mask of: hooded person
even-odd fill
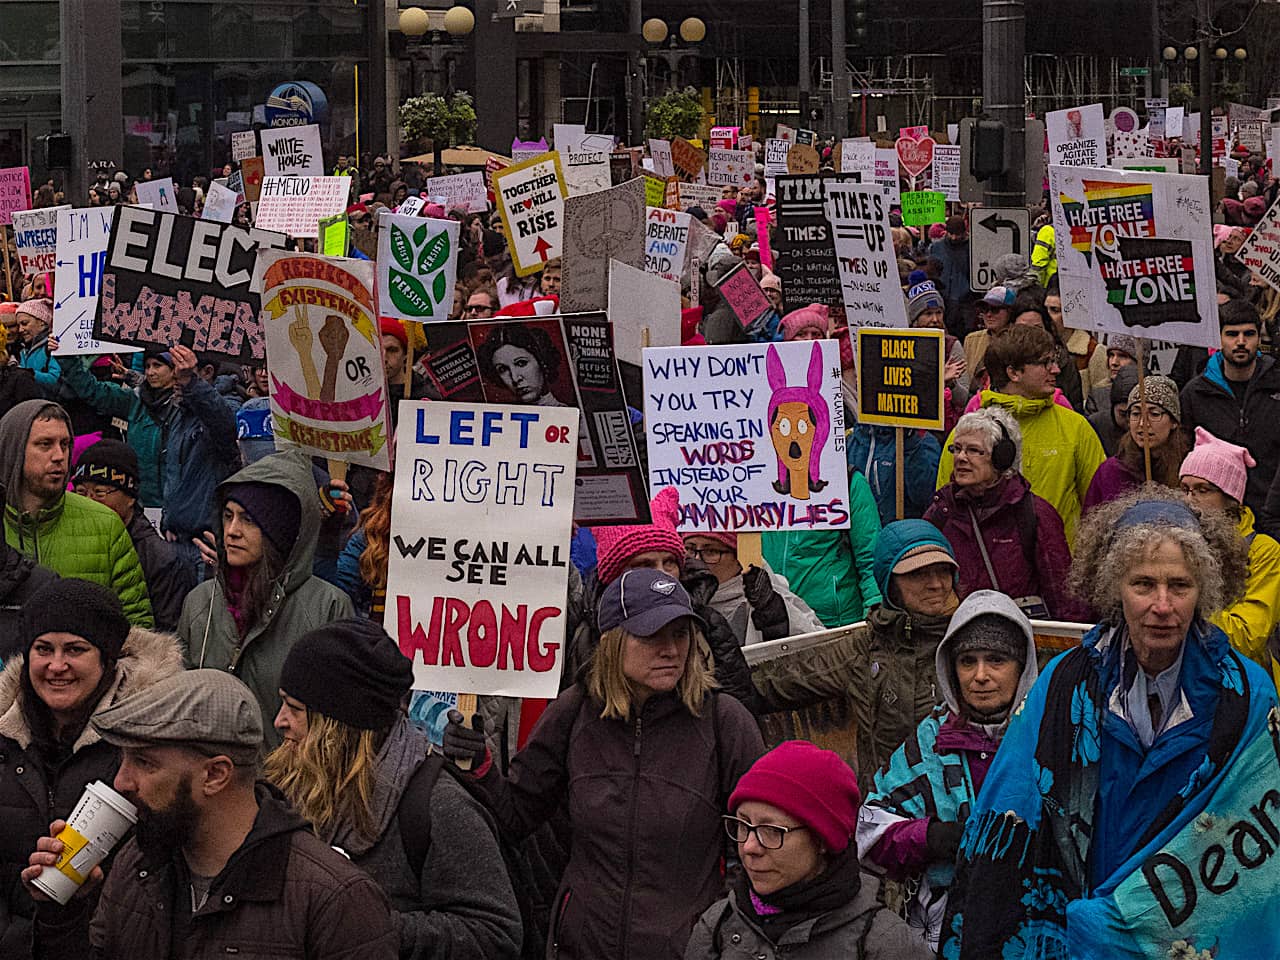
[[[823,699],[844,699],[856,722],[858,777],[869,784],[875,772],[939,701],[933,659],[959,601],[956,594],[958,566],[951,545],[936,527],[924,520],[894,521],[881,531],[874,547],[874,575],[882,596],[863,622],[823,643],[793,652],[792,656],[757,663],[752,676],[769,710],[781,710]]]
[[[278,678],[289,649],[302,634],[325,623],[352,616],[351,602],[343,591],[313,575],[313,562],[322,519],[310,460],[298,451],[270,455],[240,470],[217,488],[220,522],[217,530],[218,574],[195,588],[186,599],[177,630],[188,666],[230,671],[252,690],[261,708],[267,745],[274,749],[280,738],[271,725],[279,703]]]
[[[1109,457],[1115,456],[1121,439],[1128,431],[1129,393],[1136,388],[1139,377],[1137,365],[1121,368],[1108,386],[1095,388],[1092,395],[1105,394],[1100,407],[1088,416],[1088,421],[1098,435],[1105,454]]]
[[[1038,676],[1036,651],[1031,623],[1007,594],[981,589],[967,596],[957,609],[935,655],[936,679],[943,700],[917,727],[877,773],[859,817],[856,840],[862,861],[913,890],[906,905],[907,922],[935,951],[945,914],[947,891],[954,877],[954,862],[971,804],[976,798],[1014,710],[1030,690]]]
[[[0,904],[0,955],[10,960],[32,957],[32,922],[36,905],[21,887],[18,875],[53,820],[67,819],[90,781],[112,782],[120,761],[119,750],[104,741],[89,721],[95,716],[160,679],[182,671],[181,654],[173,637],[130,625],[116,596],[104,588],[78,579],[53,580],[34,592],[22,614],[18,640],[19,653],[7,658],[0,680],[0,805]],[[89,912],[84,913],[80,927],[87,945]],[[87,896],[95,902],[96,890]]]
[[[60,576],[87,580],[112,590],[118,596],[131,623],[149,628],[155,624],[142,567],[123,522],[110,508],[66,490],[70,476],[72,436],[69,416],[60,405],[41,400],[29,400],[17,405],[0,418],[0,475],[5,497],[5,538],[9,546]]]

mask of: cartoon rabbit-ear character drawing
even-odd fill
[[[767,380],[772,392],[767,407],[770,435],[778,463],[778,480],[772,485],[776,491],[798,500],[809,500],[811,492],[820,492],[829,482],[821,479],[821,453],[830,433],[830,411],[821,389],[824,363],[820,343],[814,342],[808,367],[805,386],[787,386],[785,370],[775,347],[770,344],[766,357]]]

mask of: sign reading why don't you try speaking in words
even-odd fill
[[[648,438],[650,490],[676,486],[681,494],[681,532],[845,529],[850,525],[844,443],[844,415],[838,344],[833,340],[698,347],[650,348],[643,351],[645,421]]]
[[[406,401],[400,406],[384,626],[413,664],[415,689],[525,697],[554,697],[558,691],[566,625],[565,605],[574,496],[579,412],[576,408]]]

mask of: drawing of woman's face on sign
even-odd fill
[[[487,402],[556,406],[576,406],[563,336],[558,320],[541,321],[512,321],[490,324],[471,324],[470,335],[475,348]]]

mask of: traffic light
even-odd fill
[[[1001,121],[979,119],[973,124],[972,139],[970,153],[970,173],[979,182],[1007,173],[1006,127]]]
[[[869,11],[869,0],[852,0],[851,20],[849,34],[852,44],[859,47],[866,44],[868,36]],[[834,2],[841,2],[841,0],[834,0]]]

